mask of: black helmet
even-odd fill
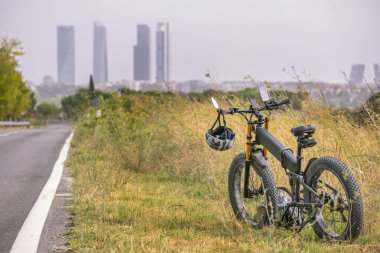
[[[219,151],[223,151],[228,149],[231,148],[234,142],[235,138],[235,133],[229,128],[225,126],[219,126],[215,129],[209,129],[206,133],[206,141],[209,146],[214,149]]]
[[[223,151],[228,149],[231,148],[234,142],[235,138],[235,134],[231,129],[226,126],[226,121],[225,123],[224,115],[222,115],[223,119],[224,125],[221,125],[220,120],[220,116],[221,114],[219,110],[218,112],[218,116],[215,122],[211,128],[207,131],[205,136],[207,144],[212,148],[219,151]],[[215,126],[217,122],[219,122],[219,126],[214,129],[214,125]]]

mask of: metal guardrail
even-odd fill
[[[4,128],[19,127],[25,127],[29,128],[30,126],[30,122],[28,121],[0,121],[0,128]]]

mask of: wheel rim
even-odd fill
[[[267,195],[261,177],[256,173],[255,169],[251,165],[250,169],[249,188],[251,195],[248,199],[244,197],[244,165],[241,165],[237,171],[234,184],[235,184],[235,196],[240,210],[242,210],[242,218],[252,225],[255,226],[261,226],[265,223],[265,219],[268,215],[270,208],[268,204],[269,202],[266,196]]]
[[[347,190],[338,175],[329,168],[325,168],[313,178],[312,183],[313,187],[320,197],[323,206],[317,209],[316,217],[318,222],[329,237],[334,238],[340,237],[349,228],[350,216],[350,203],[348,197]],[[315,195],[313,198],[313,202],[317,202]]]

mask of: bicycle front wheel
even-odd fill
[[[246,222],[255,228],[261,228],[265,225],[271,224],[273,220],[277,215],[277,192],[276,185],[271,172],[268,166],[262,167],[256,161],[250,162],[250,172],[248,188],[248,194],[244,195],[245,163],[245,153],[242,153],[234,158],[229,171],[229,178],[228,182],[230,202],[235,215],[238,219]]]

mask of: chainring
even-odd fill
[[[277,188],[278,196],[278,207],[280,220],[278,224],[287,228],[290,228],[294,226],[299,226],[303,223],[304,219],[304,215],[301,209],[297,207],[291,207],[287,208],[288,205],[292,202],[292,198],[290,193],[289,190],[283,187],[279,187]]]

